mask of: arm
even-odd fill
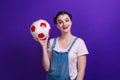
[[[45,46],[42,47],[43,51],[42,62],[43,66],[46,71],[49,71],[50,65],[50,59],[51,53],[47,51],[47,47]]]
[[[78,72],[77,79],[75,80],[83,80],[84,78],[85,71],[86,65],[86,55],[81,55],[83,56],[78,56],[78,60],[77,58],[78,62]]]
[[[48,71],[50,67],[50,59],[51,53],[47,51],[47,46],[48,38],[44,40],[37,39],[39,40],[37,41],[41,44],[43,53],[42,58],[42,63],[45,70]]]

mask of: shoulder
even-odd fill
[[[50,38],[49,41],[50,42],[54,40],[54,38]]]
[[[77,37],[76,43],[80,43],[78,44],[83,43],[84,43],[84,40],[81,38]]]
[[[52,38],[50,38],[49,41],[54,41],[54,39],[58,38],[56,37]]]
[[[81,38],[77,37],[76,44],[75,42],[76,46],[80,47],[81,46],[85,46],[86,45],[85,41]]]
[[[55,38],[51,38],[50,37],[49,42],[51,45],[54,41],[56,37],[57,38],[56,36]]]

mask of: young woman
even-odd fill
[[[65,11],[61,11],[59,12],[58,12],[54,19],[54,21],[57,27],[61,32],[61,36],[56,37],[49,40],[49,42],[48,43],[48,38],[45,40],[39,40],[38,38],[38,42],[41,44],[43,52],[43,60],[42,58],[43,65],[46,71],[48,71],[48,73],[46,79],[47,80],[83,80],[84,78],[85,71],[86,65],[86,54],[88,54],[88,51],[84,42],[82,39],[75,36],[71,33],[72,21],[72,15],[69,13]]]

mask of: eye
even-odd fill
[[[58,24],[61,24],[62,22],[63,21],[58,21]]]
[[[69,22],[69,18],[68,20],[65,21],[68,22]]]

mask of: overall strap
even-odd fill
[[[54,38],[54,39],[52,46],[52,50],[54,48],[56,44],[57,38]]]
[[[76,37],[70,46],[68,50],[68,53],[70,51],[73,45],[77,39],[77,37]]]

